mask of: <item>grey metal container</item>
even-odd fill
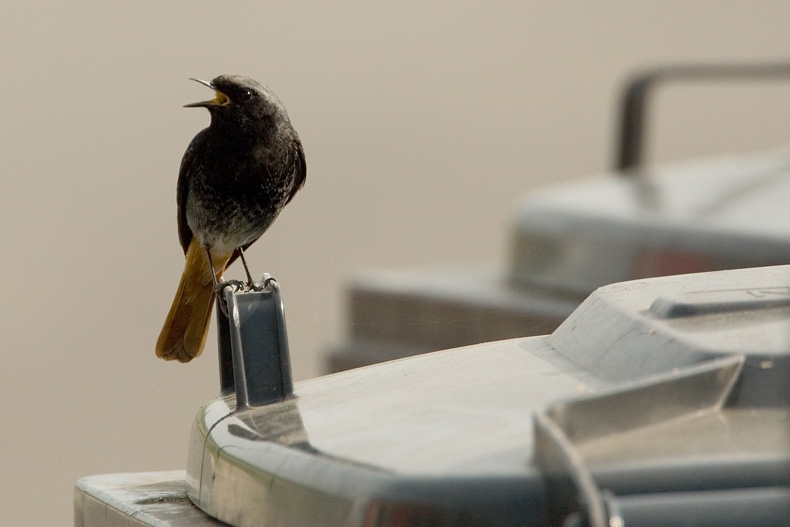
[[[750,155],[726,156],[656,168],[643,165],[649,101],[655,89],[668,82],[721,82],[790,79],[790,63],[770,64],[676,66],[651,70],[630,80],[624,90],[617,158],[613,172],[594,179],[557,186],[529,194],[516,205],[511,219],[508,255],[502,265],[399,271],[369,271],[355,274],[347,285],[347,339],[330,347],[326,353],[327,371],[336,371],[445,348],[521,336],[545,334],[555,329],[593,289],[607,284],[640,278],[790,263],[790,150],[781,150]]]
[[[552,335],[515,339],[433,353],[296,383],[293,396],[268,404],[237,406],[233,392],[218,398],[199,410],[192,428],[186,473],[105,476],[81,479],[74,494],[77,527],[101,525],[217,525],[210,516],[237,527],[266,526],[331,527],[593,525],[790,525],[790,265],[632,281],[597,289]],[[195,510],[185,495],[208,515]]]

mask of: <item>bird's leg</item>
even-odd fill
[[[209,270],[211,275],[214,289],[215,293],[219,294],[218,287],[218,283],[215,272],[213,266],[212,258],[211,257],[210,250],[206,247],[204,249],[206,253],[208,266],[209,266]]]
[[[205,248],[208,264],[213,284],[213,289],[217,297],[220,304],[220,307],[225,315],[228,316],[227,304],[224,296],[222,292],[226,286],[233,286],[237,292],[238,291],[244,288],[244,284],[237,280],[233,280],[218,282],[214,269],[212,260],[209,248]]]
[[[219,282],[218,281],[215,274],[213,264],[211,257],[210,250],[206,247],[206,253],[211,275],[212,277],[214,290],[217,295],[221,294],[221,292],[226,286],[230,286],[234,287],[238,291],[244,289],[245,284],[238,280],[230,280]]]
[[[244,251],[242,247],[239,247],[238,249],[241,260],[247,276],[248,282],[249,287],[252,287],[253,283],[254,282],[247,264],[246,259],[244,255]]]
[[[268,284],[269,278],[262,284],[259,282],[255,282],[252,277],[245,258],[243,250],[240,246],[239,248],[239,254],[247,276],[248,282],[248,286],[249,290],[256,291],[262,291]]]

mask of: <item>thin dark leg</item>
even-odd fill
[[[209,249],[207,247],[205,250],[210,271],[212,278],[214,291],[220,298],[224,298],[222,294],[223,287],[230,285],[234,287],[237,291],[244,290],[244,284],[237,280],[230,280],[226,281],[218,282],[216,275],[214,271],[213,264]]]
[[[253,282],[253,279],[249,270],[244,254],[243,248],[239,247],[238,249],[240,257],[241,260],[247,276],[248,281],[248,285],[252,286]]]
[[[204,248],[205,252],[206,252],[207,260],[210,271],[212,278],[214,289],[216,292],[218,288],[218,282],[213,268],[213,264],[209,248]]]
[[[220,308],[225,316],[229,316],[227,306],[226,300],[223,293],[224,288],[229,285],[234,287],[237,292],[244,288],[244,284],[241,281],[233,280],[218,282],[213,266],[210,250],[207,247],[205,250],[210,271],[213,283],[213,290],[217,296]]]

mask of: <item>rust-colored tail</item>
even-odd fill
[[[156,355],[166,360],[177,360],[181,362],[188,362],[201,354],[204,346],[214,298],[213,281],[209,269],[205,252],[198,242],[193,238],[187,251],[185,267],[172,305],[156,344]],[[212,259],[215,275],[221,276],[230,256],[212,253]]]

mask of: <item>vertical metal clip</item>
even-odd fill
[[[217,307],[219,362],[221,393],[227,395],[236,391],[236,411],[251,407],[260,406],[284,400],[293,394],[293,388],[287,335],[282,298],[279,285],[269,274],[264,274],[261,287],[248,292],[237,292],[230,285],[223,290],[228,316],[223,311],[218,300]]]

